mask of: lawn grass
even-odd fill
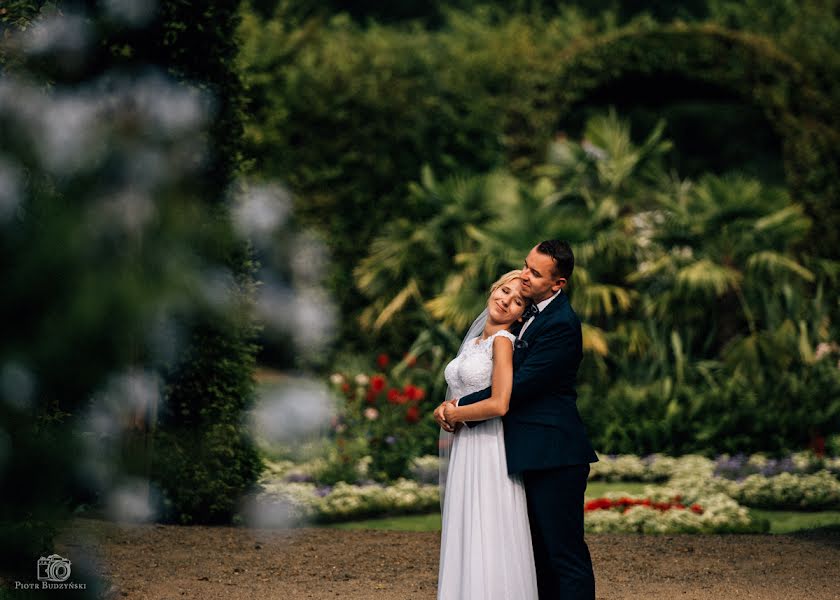
[[[437,512],[430,514],[412,515],[363,520],[331,524],[326,526],[331,528],[351,530],[384,530],[407,531],[440,531],[441,527],[441,514]]]
[[[398,516],[375,519],[371,519],[331,524],[325,526],[333,528],[357,530],[361,529],[411,531],[439,531],[441,527],[441,517],[439,512],[433,514]],[[625,492],[629,494],[641,494],[647,484],[641,483],[620,483],[590,482],[587,487],[586,499],[597,498],[607,492]]]
[[[620,482],[616,483],[597,481],[588,482],[585,494],[585,500],[589,500],[601,497],[608,493],[625,493],[629,495],[640,495],[644,492],[644,488],[653,484],[634,482]]]
[[[755,517],[768,519],[770,523],[770,534],[781,534],[826,527],[840,527],[840,511],[803,512],[791,511],[783,511],[751,509],[751,514]]]
[[[804,512],[760,510],[751,508],[751,514],[756,518],[763,518],[770,521],[770,534],[784,534],[824,527],[840,527],[840,511]],[[432,531],[439,531],[441,527],[441,513],[430,514],[401,516],[355,521],[325,525],[332,528],[354,530]],[[631,495],[637,495],[642,493],[647,484],[641,483],[622,483],[590,482],[587,487],[586,498],[588,500],[602,496],[608,492],[624,492]]]

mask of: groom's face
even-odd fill
[[[521,295],[535,302],[539,302],[550,297],[566,284],[566,279],[558,276],[555,271],[556,266],[553,258],[538,251],[536,245],[529,253],[525,260],[521,276],[522,284]]]

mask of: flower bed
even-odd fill
[[[425,485],[412,481],[401,479],[391,485],[372,484],[354,485],[341,482],[333,486],[318,487],[314,484],[281,482],[263,483],[261,492],[257,496],[258,505],[269,512],[283,514],[283,524],[301,524],[305,522],[329,522],[351,520],[387,514],[407,514],[431,512],[439,507],[439,491],[437,485]]]
[[[671,476],[675,465],[679,459],[657,454],[644,457],[640,457],[633,455],[604,455],[598,454],[599,462],[592,464],[589,476],[590,480],[601,480],[610,482],[623,481],[660,482],[668,480]]]
[[[724,494],[718,493],[695,497],[676,493],[674,489],[648,487],[642,497],[613,493],[586,503],[584,521],[586,531],[592,533],[740,533],[768,531],[767,521],[752,519],[748,510]]]
[[[840,482],[832,471],[825,469],[809,474],[798,474],[786,472],[771,476],[755,474],[736,480],[715,476],[715,462],[696,456],[692,462],[684,461],[676,469],[668,485],[696,494],[723,493],[748,507],[779,510],[815,510],[840,509]]]
[[[323,464],[323,460],[315,460],[299,466],[289,461],[266,461],[267,467],[259,483],[261,490],[256,497],[256,502],[260,509],[275,516],[274,520],[286,524],[301,524],[307,522],[325,522],[349,520],[385,514],[407,514],[433,511],[439,507],[439,491],[437,485],[428,485],[401,478],[389,486],[366,480],[357,485],[341,482],[331,485],[318,485],[313,479],[313,473],[317,473]]]
[[[718,456],[714,461],[699,455],[686,455],[679,457],[673,457],[657,454],[641,457],[633,455],[598,455],[600,461],[591,465],[590,480],[617,481],[664,482],[687,469],[700,468],[705,472],[711,467],[710,475],[733,480],[740,480],[755,474],[771,477],[784,473],[799,474],[809,474],[824,470],[840,477],[840,457],[821,457],[811,452],[799,452],[780,459],[773,459],[761,454],[731,456],[726,454]]]
[[[824,470],[813,474],[801,475],[785,473],[772,477],[766,477],[762,475],[752,475],[741,481],[728,483],[727,493],[741,503],[751,507],[767,509],[812,510],[840,510],[840,481],[830,472]]]
[[[612,492],[585,505],[585,525],[589,532],[696,533],[762,531],[763,524],[751,521],[747,507],[782,510],[815,510],[840,509],[840,480],[830,471],[824,468],[814,473],[783,472],[769,476],[756,473],[734,480],[720,476],[721,465],[737,465],[727,456],[715,461],[698,455],[678,457],[655,456],[643,458],[629,456],[603,457],[605,466],[591,479],[667,481],[663,486],[647,486],[642,497]],[[430,455],[414,459],[409,465],[413,480],[400,479],[390,486],[366,479],[370,459],[361,460],[354,471],[358,476],[356,484],[341,482],[331,485],[318,484],[318,475],[324,467],[325,459],[317,459],[305,464],[295,464],[289,461],[268,462],[257,502],[283,510],[289,522],[350,520],[385,514],[407,514],[434,511],[440,506],[437,482],[438,458]],[[780,465],[807,472],[815,464],[810,457],[802,456],[776,462],[755,455],[737,461],[747,469],[772,466],[767,472],[777,472]],[[819,465],[834,464],[824,461]]]
[[[282,524],[299,524],[307,522],[328,522],[357,519],[386,514],[405,514],[431,512],[439,508],[439,490],[437,485],[402,479],[391,485],[369,483],[354,485],[342,482],[332,486],[318,485],[311,480],[310,472],[318,467],[317,460],[307,465],[296,465],[287,461],[270,462],[260,482],[262,489],[256,501],[267,513],[280,514]],[[743,532],[764,530],[762,523],[751,520],[748,510],[723,493],[696,486],[689,492],[668,488],[648,486],[642,497],[619,493],[610,493],[585,505],[585,527],[588,532],[691,533]],[[419,475],[430,477],[437,472],[437,457],[423,457],[413,462],[413,469]],[[692,461],[683,461],[683,467],[687,469]]]
[[[409,462],[415,457],[434,448],[434,422],[429,418],[423,421],[433,410],[435,403],[428,398],[425,388],[416,383],[429,376],[423,369],[415,368],[415,361],[409,357],[389,372],[358,373],[354,374],[337,372],[331,375],[330,380],[337,402],[332,424],[333,453],[327,458],[328,463],[322,471],[322,477],[330,479],[331,483],[342,481],[357,481],[355,467],[364,458],[369,459],[366,466],[367,474],[360,477],[385,482],[408,476]],[[391,362],[385,354],[377,358],[377,367],[383,371]]]

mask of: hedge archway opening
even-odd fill
[[[634,75],[610,82],[595,90],[582,102],[571,108],[564,122],[566,134],[578,139],[582,136],[585,123],[592,116],[614,108],[629,123],[632,137],[639,142],[662,119],[665,123],[665,137],[675,144],[667,166],[684,177],[695,178],[704,173],[720,174],[736,171],[774,185],[785,185],[783,141],[762,110],[726,89],[672,75],[657,77]]]
[[[510,147],[520,155],[539,156],[553,132],[566,129],[574,109],[592,98],[603,98],[604,91],[617,82],[639,79],[688,82],[705,89],[718,89],[758,109],[781,140],[785,179],[793,197],[802,201],[815,223],[810,239],[831,257],[840,256],[840,215],[835,209],[840,203],[840,134],[831,102],[799,63],[777,48],[771,40],[760,36],[738,33],[710,25],[696,26],[675,25],[644,32],[625,32],[594,39],[574,46],[559,57],[557,75],[544,97],[545,108],[555,114],[555,130],[528,131],[523,128],[510,132]]]

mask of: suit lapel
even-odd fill
[[[556,298],[550,302],[546,308],[537,315],[528,327],[522,336],[522,339],[527,341],[534,338],[540,330],[544,328],[551,319],[551,315],[568,302],[568,298],[565,292],[561,292]]]

